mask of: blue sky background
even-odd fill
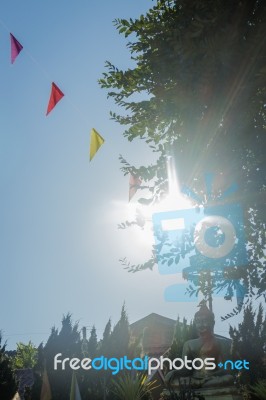
[[[153,312],[176,319],[177,315],[193,318],[196,303],[169,303],[164,300],[163,293],[168,284],[175,283],[175,276],[161,276],[157,270],[128,275],[119,264],[119,258],[126,256],[134,262],[144,262],[150,253],[151,241],[136,231],[118,231],[117,225],[131,214],[135,205],[128,206],[128,179],[120,172],[119,153],[136,165],[143,165],[152,160],[153,155],[144,143],[128,143],[122,136],[122,128],[109,119],[109,111],[115,108],[97,82],[104,70],[105,60],[109,60],[122,69],[132,65],[124,37],[119,35],[111,22],[116,18],[137,17],[155,3],[150,0],[78,1],[48,0],[44,2],[31,0],[25,2],[2,0],[0,4],[0,111],[0,171],[1,193],[0,224],[0,302],[1,306],[0,325],[4,340],[8,340],[8,348],[13,349],[18,341],[27,342],[31,339],[37,345],[48,338],[52,325],[59,327],[62,315],[71,312],[74,321],[80,321],[80,327],[96,325],[99,339],[109,318],[116,323],[124,300],[131,323]],[[236,305],[218,298],[213,305],[217,314],[216,332],[227,335],[229,322],[219,323],[219,317]],[[89,135],[92,127],[96,128],[106,140],[96,157],[89,164]],[[53,80],[66,95],[48,117],[45,116]],[[10,31],[25,46],[13,66],[10,62]]]

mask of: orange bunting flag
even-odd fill
[[[23,47],[15,37],[10,32],[11,48],[11,62],[12,64],[16,61],[15,60],[23,48]]]
[[[131,174],[130,173],[129,186],[129,202],[135,194],[139,188],[141,184],[141,182],[140,178]]]
[[[52,82],[52,86],[51,93],[49,101],[46,115],[48,115],[56,105],[62,98],[64,95],[64,94],[58,87],[54,82]]]
[[[102,145],[104,142],[104,140],[100,134],[93,128],[92,127],[91,133],[90,150],[90,161],[91,161],[93,157],[94,157],[96,153]]]

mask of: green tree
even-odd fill
[[[12,399],[15,394],[17,390],[17,385],[15,377],[12,370],[12,363],[6,352],[6,344],[2,345],[2,339],[1,330],[0,332],[0,390],[1,400],[8,400]]]
[[[33,344],[30,340],[29,343],[25,344],[21,342],[17,343],[17,348],[13,366],[15,369],[28,368],[34,368],[37,363],[38,350]]]
[[[95,326],[93,326],[90,333],[90,337],[88,343],[88,353],[90,358],[92,358],[96,357],[98,346],[97,335]]]
[[[182,356],[183,346],[186,341],[197,338],[198,336],[194,325],[191,321],[189,325],[184,317],[182,322],[181,323],[179,316],[176,323],[176,324],[172,343],[168,353],[168,357],[173,360],[173,359],[178,358],[182,358]]]
[[[63,315],[61,330],[59,331],[54,327],[52,328],[51,333],[43,350],[43,355],[46,366],[52,393],[53,400],[69,399],[72,373],[73,372],[67,364],[65,370],[58,369],[54,370],[54,358],[57,353],[62,353],[62,358],[73,358],[75,357],[82,358],[81,349],[81,343],[79,329],[77,323],[72,323],[71,314]]]
[[[233,182],[238,182],[238,191],[229,198],[241,203],[244,209],[246,239],[249,244],[249,263],[243,268],[237,265],[219,278],[215,278],[207,288],[205,276],[194,285],[206,295],[215,290],[227,289],[226,299],[232,298],[232,290],[238,290],[234,285],[236,280],[245,285],[251,297],[255,293],[265,296],[266,283],[265,238],[265,173],[266,117],[265,108],[266,86],[265,45],[266,29],[265,25],[266,5],[263,0],[214,0],[199,1],[195,0],[158,0],[153,8],[135,20],[116,19],[115,25],[120,34],[133,39],[127,45],[136,66],[123,71],[110,62],[106,63],[107,70],[100,81],[101,87],[108,90],[108,94],[123,111],[120,115],[112,111],[111,118],[125,127],[124,135],[128,140],[143,139],[157,156],[157,160],[153,165],[137,167],[131,165],[121,156],[122,170],[125,175],[130,173],[141,178],[143,183],[139,189],[149,190],[149,196],[138,199],[141,204],[151,204],[160,200],[167,194],[169,183],[167,169],[167,161],[170,156],[181,186],[190,187],[202,199],[202,205],[207,206],[219,202],[220,195],[228,189]],[[169,244],[169,251],[164,254],[169,265],[190,251],[190,242],[175,248]],[[203,176],[206,171],[216,175],[217,181],[211,198],[207,198]],[[155,247],[149,260],[138,266],[124,260],[124,266],[133,272],[154,266],[156,262]],[[143,221],[132,221],[143,226]]]
[[[256,313],[253,309],[252,304],[250,304],[244,309],[243,322],[239,324],[237,328],[230,327],[229,333],[232,340],[232,356],[236,359],[246,359],[249,363],[249,370],[242,370],[239,376],[241,384],[249,385],[253,385],[261,379],[265,378],[266,374],[265,358],[266,354],[266,318],[261,303]]]
[[[114,357],[119,358],[124,356],[128,356],[130,358],[136,356],[136,347],[130,340],[130,335],[128,318],[124,304],[122,307],[119,321],[117,322],[112,330],[111,320],[108,321],[105,327],[102,340],[99,343],[99,355],[108,358],[112,358]],[[111,370],[102,370],[97,372],[96,379],[100,381],[98,385],[98,393],[100,392],[101,395],[98,400],[107,399],[113,400],[113,396],[112,389],[113,381],[118,377],[114,377]]]
[[[101,379],[105,371],[89,370],[91,371],[80,371],[81,381],[81,393],[86,399],[91,400],[102,400],[102,388]],[[93,359],[99,355],[102,356],[101,352],[99,352],[98,347],[98,343],[96,329],[94,324],[90,332],[90,336],[88,342],[88,357]]]
[[[34,383],[31,389],[31,400],[39,400],[40,398],[42,383],[42,378],[44,370],[44,363],[45,365],[44,358],[44,347],[42,342],[38,347],[37,350],[36,364],[35,364],[33,369],[34,379]]]
[[[111,357],[115,357],[119,358],[124,356],[128,354],[129,344],[130,339],[129,324],[128,318],[125,307],[125,304],[123,304],[119,321],[117,323],[114,327],[113,331],[112,331],[110,339],[111,345],[110,347],[111,351]]]
[[[98,350],[99,356],[103,356],[107,358],[108,358],[112,357],[111,350],[111,334],[112,330],[111,319],[109,319],[105,327],[102,340],[99,341],[98,346]],[[100,394],[99,400],[106,400],[108,397],[108,388],[111,377],[111,372],[109,371],[99,370],[101,371],[97,371],[98,391]]]
[[[109,357],[110,355],[110,341],[112,328],[111,323],[111,319],[109,319],[105,327],[103,334],[103,338],[100,343],[99,348],[99,352],[106,357]]]

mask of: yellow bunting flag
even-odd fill
[[[104,142],[104,140],[98,132],[93,128],[92,127],[91,133],[90,150],[90,161],[91,161],[93,157],[94,157],[96,153],[102,145]]]

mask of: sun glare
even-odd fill
[[[142,205],[136,201],[125,203],[123,208],[126,212],[126,220],[131,221],[138,220],[138,218],[144,222],[144,223],[141,229],[136,229],[139,227],[135,227],[134,232],[135,241],[139,243],[143,246],[151,248],[154,243],[152,220],[153,213],[186,209],[191,208],[193,203],[183,194],[181,192],[173,163],[171,157],[169,157],[167,163],[168,185],[168,193],[163,200],[159,203],[146,206]]]

